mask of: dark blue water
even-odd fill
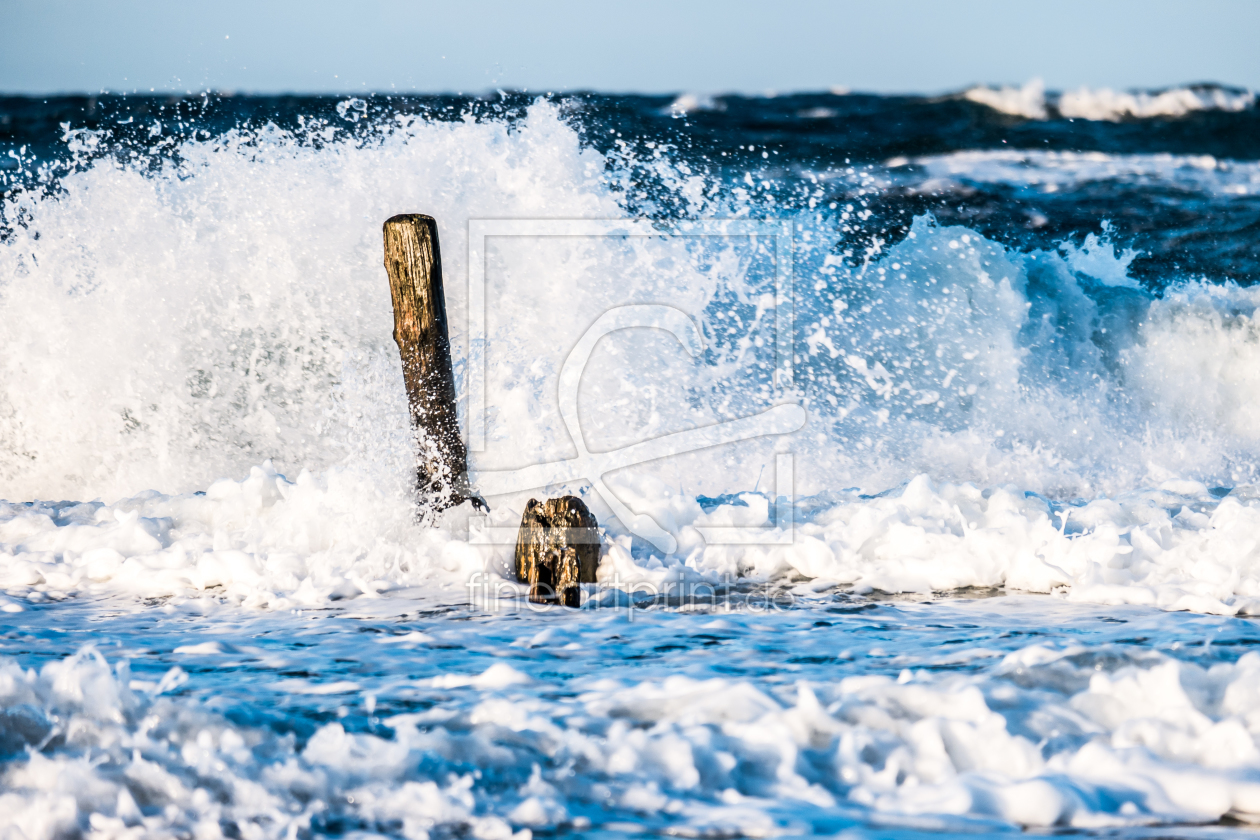
[[[619,143],[668,145],[674,158],[713,174],[765,170],[790,206],[801,171],[838,172],[852,165],[882,170],[887,161],[945,155],[959,151],[1098,152],[1110,155],[1212,156],[1223,163],[1260,161],[1260,110],[1254,104],[1237,111],[1205,109],[1178,116],[1094,120],[1064,118],[1051,106],[1046,119],[1030,119],[999,111],[957,95],[936,97],[806,93],[769,97],[717,96],[688,111],[670,107],[676,97],[589,93],[548,95],[562,107],[585,141],[603,153],[616,152]],[[871,192],[837,184],[828,197],[843,204],[860,198],[872,216],[842,238],[850,245],[867,245],[874,237],[896,242],[914,215],[929,211],[944,224],[960,224],[1024,250],[1082,237],[1105,219],[1114,225],[1114,242],[1141,252],[1130,272],[1156,290],[1186,273],[1250,284],[1260,278],[1260,196],[1256,187],[1230,194],[1161,178],[1093,175],[1052,193],[1009,183],[960,179],[946,184],[932,183],[913,162],[898,168],[896,182]],[[518,120],[536,96],[509,92],[479,96],[370,96],[356,101],[337,97],[243,95],[0,97],[0,172],[7,173],[6,190],[30,181],[39,164],[66,159],[65,131],[79,129],[108,132],[95,154],[135,154],[161,161],[174,140],[217,136],[230,129],[274,125],[293,132],[321,123],[332,130],[312,145],[351,135],[367,141],[400,114],[439,120]],[[646,197],[628,203],[632,209],[668,215],[672,198],[648,183]],[[22,152],[27,176],[17,175],[13,153]]]

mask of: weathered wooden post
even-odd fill
[[[420,451],[416,481],[421,504],[432,514],[471,500],[486,509],[485,502],[470,490],[467,474],[467,452],[458,427],[455,387],[444,298],[442,268],[436,220],[424,214],[401,214],[388,219],[383,226],[384,262],[389,278],[395,323],[393,335],[400,352],[412,426]],[[567,496],[542,502],[530,499],[523,517],[515,552],[515,570],[519,580],[530,583],[530,601],[576,607],[580,605],[580,583],[595,583],[600,547],[597,520],[579,498]]]
[[[529,598],[532,602],[580,607],[580,583],[594,583],[599,560],[600,544],[596,519],[581,500],[572,495],[540,502],[532,498],[525,508],[515,550],[515,571],[519,580],[530,584]]]
[[[444,297],[441,261],[436,220],[428,215],[401,213],[384,222],[384,263],[388,273],[394,313],[394,338],[400,351],[412,427],[421,451],[417,469],[417,487],[422,505],[437,513],[471,498],[483,507],[485,503],[471,492],[468,482],[466,449],[459,432],[454,379]]]

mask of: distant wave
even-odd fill
[[[1048,119],[1044,84],[1041,79],[1033,79],[1021,87],[1005,86],[998,88],[983,86],[974,87],[964,92],[963,98],[987,106],[1000,112],[1032,119]]]
[[[683,93],[676,97],[663,112],[669,115],[680,116],[693,111],[720,111],[725,110],[723,103],[709,94]]]
[[[989,107],[1000,112],[1035,120],[1059,118],[1111,121],[1165,117],[1182,117],[1197,111],[1212,111],[1239,112],[1255,106],[1256,94],[1252,91],[1213,85],[1195,85],[1148,92],[1143,91],[1129,92],[1083,87],[1063,93],[1047,93],[1042,79],[1033,79],[1021,87],[1005,86],[999,87],[977,86],[963,92],[963,98]]]
[[[1044,192],[1054,192],[1092,181],[1122,180],[1132,182],[1163,183],[1223,196],[1260,196],[1260,162],[1219,159],[1210,155],[1139,154],[1112,154],[1095,151],[1080,152],[1003,149],[999,150],[971,150],[913,158],[894,158],[887,163],[894,168],[912,163],[921,168],[932,181],[919,189],[938,189],[937,180],[995,183],[1039,189]]]

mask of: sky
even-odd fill
[[[843,88],[879,92],[945,92],[978,83],[1019,84],[1039,76],[1051,90],[1081,87],[1155,88],[1204,80],[1260,89],[1260,0],[1050,0],[866,0],[862,2],[636,0],[632,3],[497,0],[437,3],[424,0],[209,0],[0,0],[0,93],[203,91],[334,93],[407,91],[472,93],[500,89],[723,93],[760,93]]]

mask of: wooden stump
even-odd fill
[[[413,431],[420,449],[416,482],[421,504],[436,513],[471,498],[484,507],[484,502],[473,494],[468,485],[466,450],[459,431],[456,404],[456,395],[445,306],[437,223],[430,215],[404,214],[392,217],[383,224],[384,263],[388,273],[394,314],[394,338],[399,348]]]
[[[580,607],[580,583],[595,583],[600,547],[597,521],[583,502],[572,495],[540,502],[531,498],[524,512],[515,549],[515,569],[518,579],[530,585],[529,598],[531,602]]]

